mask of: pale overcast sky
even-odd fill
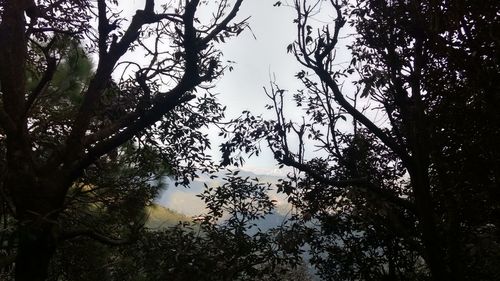
[[[269,86],[270,76],[275,75],[276,81],[281,87],[289,89],[297,89],[300,85],[294,77],[295,73],[299,71],[298,64],[292,55],[286,52],[287,45],[293,42],[295,35],[293,21],[296,12],[292,9],[285,7],[273,7],[273,0],[246,0],[242,5],[239,16],[244,17],[251,16],[249,21],[251,29],[234,38],[225,44],[221,45],[225,58],[236,62],[234,70],[225,74],[217,85],[216,92],[220,93],[220,101],[227,106],[227,116],[236,116],[244,110],[249,110],[255,115],[271,116],[269,111],[265,110],[264,106],[270,102],[263,90],[263,86]],[[260,157],[248,159],[244,168],[260,174],[270,174],[279,173],[271,153],[264,152]]]

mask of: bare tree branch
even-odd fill
[[[229,13],[222,21],[220,24],[216,25],[214,29],[206,36],[201,40],[201,45],[203,46],[207,44],[215,38],[219,33],[227,28],[230,21],[233,20],[237,13],[243,1],[244,0],[237,0],[232,9]]]

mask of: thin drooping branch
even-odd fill
[[[395,153],[407,164],[411,163],[410,157],[405,149],[399,144],[390,136],[384,132],[381,128],[376,125],[361,112],[349,103],[339,88],[336,82],[327,72],[320,68],[316,73],[332,90],[334,94],[335,99],[343,109],[347,111],[353,118],[361,123]]]
[[[328,57],[326,51],[332,52],[337,44],[340,31],[346,22],[343,18],[339,5],[334,4],[337,18],[335,22],[333,36],[326,38],[328,43],[322,43],[325,39],[319,38],[320,42],[315,45],[316,50],[312,52],[307,51],[309,42],[313,39],[307,39],[309,36],[308,31],[303,27],[307,25],[307,13],[303,16],[302,8],[297,4],[296,6],[299,19],[298,28],[298,38],[295,56],[302,64],[315,72],[319,78],[333,93],[335,101],[349,114],[356,120],[362,124],[402,159],[402,161],[409,165],[411,164],[410,157],[405,149],[392,137],[386,133],[383,129],[376,125],[368,118],[348,101],[340,89],[337,82],[329,70],[329,65],[331,64],[334,57]],[[312,53],[316,54],[314,57]]]

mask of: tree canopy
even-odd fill
[[[297,38],[282,50],[294,57],[302,69],[294,76],[304,86],[290,90],[273,81],[264,90],[274,117],[268,120],[249,111],[227,122],[223,107],[211,90],[227,69],[219,46],[248,28],[247,19],[236,20],[243,0],[144,1],[144,7],[130,16],[121,11],[118,0],[0,0],[0,188],[2,229],[0,233],[0,278],[22,280],[308,280],[310,268],[323,280],[498,280],[500,276],[500,147],[500,2],[492,0],[479,1],[465,0],[449,1],[311,0],[277,1],[262,8],[293,9],[297,14],[290,26]],[[153,230],[146,228],[147,209],[164,186],[164,175],[172,176],[177,184],[188,186],[198,173],[211,173],[227,165],[240,166],[243,154],[258,155],[264,142],[279,165],[292,170],[275,188],[286,196],[293,212],[281,226],[263,231],[255,223],[274,212],[275,204],[268,193],[272,186],[228,171],[219,187],[207,187],[200,196],[207,205],[207,214],[194,222],[182,222],[176,227]],[[202,130],[213,124],[222,130],[221,160],[209,156],[210,139]],[[289,102],[304,114],[296,120],[288,116]],[[350,52],[347,62],[339,55]]]
[[[287,47],[304,69],[295,75],[305,86],[294,94],[272,82],[266,93],[272,102],[267,108],[275,112],[276,119],[268,120],[247,113],[235,121],[231,139],[221,147],[229,162],[231,153],[239,149],[252,153],[259,149],[255,142],[261,140],[267,142],[278,162],[296,169],[280,186],[301,213],[294,218],[305,226],[303,243],[309,243],[313,257],[312,263],[317,265],[320,275],[328,280],[496,280],[500,274],[493,264],[499,257],[498,241],[499,139],[499,115],[496,109],[500,100],[498,80],[500,76],[498,56],[500,47],[498,33],[500,8],[497,1],[332,1],[298,1],[294,1],[297,39]],[[346,44],[352,55],[351,63],[343,64],[337,55],[347,29],[355,31]],[[305,114],[302,120],[289,120],[284,109],[290,97]]]
[[[16,222],[16,280],[45,280],[48,264],[59,241],[79,235],[98,237],[92,230],[81,230],[62,227],[60,221],[74,190],[88,191],[86,180],[93,173],[101,174],[108,164],[117,163],[122,171],[111,172],[108,176],[118,173],[118,180],[137,179],[126,170],[128,165],[132,172],[142,165],[141,183],[146,183],[143,178],[158,171],[158,167],[164,167],[185,185],[198,169],[209,169],[213,163],[203,152],[209,145],[209,140],[198,129],[223,117],[223,109],[208,90],[225,69],[216,43],[239,34],[247,25],[245,21],[234,22],[242,1],[185,1],[159,4],[149,0],[129,18],[119,10],[118,1],[40,1],[0,1],[1,22],[0,27],[0,87],[0,133],[2,145],[1,183],[4,214],[13,217]],[[200,7],[216,11],[202,23],[198,11]],[[98,201],[105,201],[107,194],[98,194]],[[120,194],[119,187],[115,181],[113,193]],[[135,60],[125,56],[131,53],[137,54]],[[92,178],[101,182],[110,180]],[[95,69],[90,62],[95,61]]]

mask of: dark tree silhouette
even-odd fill
[[[132,144],[148,143],[159,148],[177,152],[170,160],[172,172],[185,182],[193,175],[195,168],[193,162],[205,157],[199,150],[208,146],[208,142],[198,143],[188,133],[220,117],[219,106],[209,94],[195,94],[207,88],[225,70],[220,60],[221,56],[214,43],[238,34],[246,27],[245,21],[231,24],[243,0],[213,2],[195,0],[179,2],[179,6],[159,5],[153,0],[146,0],[144,9],[138,10],[128,21],[118,10],[118,1],[88,1],[84,0],[58,1],[7,1],[0,1],[1,22],[0,27],[0,94],[0,139],[2,144],[1,173],[2,198],[5,203],[4,211],[12,214],[17,222],[16,280],[44,280],[47,273],[47,267],[59,239],[81,235],[97,237],[92,231],[84,230],[79,233],[59,227],[58,220],[69,190],[87,169],[103,159],[113,158],[119,147],[132,140]],[[75,81],[69,76],[66,87],[57,74],[71,50],[63,46],[68,41],[84,42],[98,65],[87,80]],[[197,9],[215,5],[216,12],[204,24],[198,19]],[[126,55],[134,51],[146,59],[138,61]],[[96,29],[90,24],[95,20],[97,24]],[[189,144],[198,151],[189,151]]]
[[[305,69],[296,75],[306,87],[293,96],[297,105],[305,110],[306,115],[302,122],[294,122],[287,119],[284,108],[288,92],[274,84],[267,92],[277,119],[268,121],[248,115],[236,121],[232,139],[221,147],[228,163],[230,153],[239,148],[255,153],[255,140],[265,139],[280,164],[295,168],[300,174],[283,183],[282,190],[291,196],[290,201],[302,210],[302,221],[313,220],[320,222],[321,230],[311,244],[325,277],[337,280],[403,280],[429,278],[437,280],[496,280],[500,276],[492,261],[498,261],[499,164],[500,116],[497,109],[500,101],[499,77],[499,1],[354,1],[300,1],[295,2],[297,40],[287,48]],[[352,61],[344,64],[336,57],[347,22],[356,30],[348,49],[352,50]],[[316,158],[305,152],[311,145],[320,151]],[[335,19],[323,24],[326,12]],[[344,87],[348,82],[354,86]]]

